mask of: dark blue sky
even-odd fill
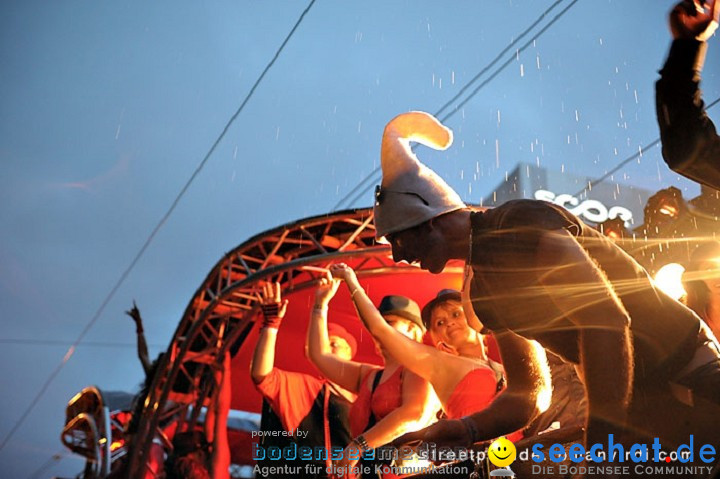
[[[0,399],[0,437],[4,437],[92,316],[247,93],[307,3],[298,1],[44,1],[4,1],[0,7],[0,302],[3,313],[1,341],[21,339],[67,341],[66,345],[2,343],[0,361],[4,386]],[[123,312],[135,298],[144,314],[153,356],[166,345],[193,292],[220,256],[253,234],[288,221],[328,211],[377,164],[381,132],[388,119],[411,108],[435,112],[552,2],[548,1],[318,1],[150,248],[87,336],[87,341],[133,344],[134,328]],[[669,45],[665,16],[673,2],[665,0],[580,0],[548,31],[446,123],[455,131],[455,145],[444,153],[417,152],[470,202],[477,202],[519,162],[530,162],[561,173],[598,176],[657,137],[652,87]],[[2,477],[27,478],[62,447],[58,439],[66,401],[85,384],[133,391],[143,376],[132,347],[81,345],[21,428],[0,455]],[[651,190],[675,184],[694,197],[699,188],[669,172],[654,147],[614,178]],[[708,101],[720,96],[720,44],[713,37],[703,84]],[[79,472],[80,462],[65,458],[40,477]],[[356,206],[371,205],[370,192]],[[547,19],[571,2],[565,0]]]

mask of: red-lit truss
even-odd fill
[[[191,428],[198,422],[202,406],[215,396],[217,386],[212,371],[220,366],[225,352],[245,341],[253,327],[261,285],[266,281],[282,283],[283,296],[315,286],[329,264],[339,261],[351,262],[358,275],[363,277],[400,273],[421,272],[416,268],[394,263],[390,257],[388,246],[376,243],[371,208],[339,212],[297,221],[257,235],[227,254],[210,272],[190,302],[155,375],[136,436],[130,446],[129,477],[143,477],[149,469],[149,452],[154,437],[163,436],[157,430],[170,410]],[[623,234],[615,240],[652,273],[667,262],[686,258],[699,238],[715,237],[718,216],[683,215],[668,222],[655,222],[650,218],[632,234]]]
[[[281,282],[284,295],[305,288],[313,287],[324,274],[322,270],[332,262],[352,260],[356,271],[364,276],[398,270],[418,270],[405,265],[395,264],[389,256],[389,247],[375,242],[375,231],[372,221],[372,210],[368,208],[340,212],[297,221],[255,236],[227,254],[211,271],[190,302],[176,331],[167,352],[158,367],[130,453],[129,477],[142,477],[148,467],[150,447],[168,402],[184,405],[185,411],[178,416],[187,419],[191,428],[197,422],[202,407],[218,390],[211,370],[220,367],[224,353],[239,342],[244,341],[252,328],[262,281]]]

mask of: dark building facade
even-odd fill
[[[589,224],[595,225],[610,219],[621,218],[629,230],[643,224],[643,209],[649,197],[655,192],[610,181],[603,182],[588,189],[589,184],[594,178],[584,177],[551,171],[526,163],[520,163],[513,171],[508,173],[505,181],[500,184],[491,192],[483,197],[481,204],[485,206],[496,206],[509,200],[525,198],[550,201],[566,208]]]

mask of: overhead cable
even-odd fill
[[[62,360],[49,376],[33,399],[29,402],[27,407],[0,444],[0,452],[4,448],[45,393],[50,385],[72,356],[76,348],[101,316],[105,308],[139,261],[159,231],[169,218],[190,186],[201,171],[233,123],[243,110],[269,70],[273,65],[303,20],[314,4],[316,0],[311,0],[300,16],[254,84],[238,108],[228,121],[225,126],[172,203],[170,207],[157,224],[129,265],[103,300],[100,306],[73,343],[68,350]]]
[[[534,35],[511,55],[504,63],[479,85],[463,100],[453,107],[451,111],[439,119],[443,123],[450,118],[466,104],[485,86],[496,77],[516,59],[518,55],[530,46],[544,33],[570,10],[579,0],[573,0]],[[532,24],[527,27],[490,62],[462,87],[456,95],[438,109],[434,114],[437,118],[457,100],[477,81],[499,61],[509,51],[536,27],[537,27],[546,16],[564,0],[555,0]],[[344,204],[348,207],[354,204],[368,192],[379,180],[380,165],[374,169],[349,192],[337,202],[332,211],[336,211]],[[354,194],[359,191],[362,185],[366,185],[358,194]],[[347,201],[353,195],[351,200]]]

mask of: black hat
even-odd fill
[[[396,315],[411,321],[419,326],[424,332],[425,328],[421,319],[420,308],[416,302],[404,296],[394,295],[390,295],[383,297],[378,307],[380,314],[384,316],[389,315]]]
[[[436,306],[449,300],[454,300],[460,302],[462,301],[461,293],[459,291],[451,289],[443,289],[437,293],[436,297],[429,302],[423,307],[421,316],[424,324],[427,329],[430,329],[431,325],[431,318],[432,312]]]

